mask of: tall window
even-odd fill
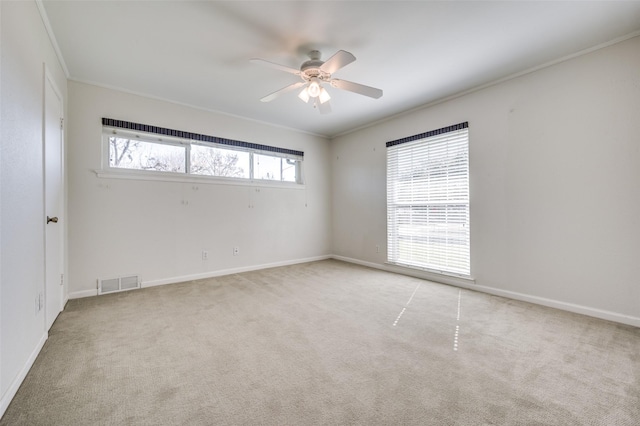
[[[440,273],[470,276],[469,181],[468,127],[467,122],[387,143],[387,194],[388,262],[395,264],[434,271]]]

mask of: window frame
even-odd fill
[[[304,188],[304,153],[297,155],[284,152],[277,152],[278,148],[272,150],[260,149],[260,147],[273,148],[265,146],[240,142],[236,145],[231,145],[186,138],[122,128],[103,124],[102,128],[101,149],[102,154],[101,169],[95,171],[98,177],[150,180],[181,181],[243,185]],[[110,162],[110,138],[115,136],[124,139],[134,140],[161,145],[181,146],[185,148],[185,172],[178,172],[137,169],[112,166]],[[238,177],[220,176],[192,173],[191,149],[193,145],[216,148],[227,151],[245,152],[249,154],[248,169],[249,177]],[[282,161],[291,160],[296,162],[295,181],[282,180],[282,172],[280,180],[270,179],[261,179],[254,176],[253,158],[255,154],[272,157],[280,159],[280,169],[282,169]],[[253,145],[258,148],[242,146],[242,144]]]
[[[387,175],[387,264],[420,270],[440,276],[444,275],[473,281],[471,265],[470,192],[469,159],[469,140],[468,121],[459,124],[388,142],[386,163]],[[446,260],[442,262],[428,260],[428,257],[415,260],[412,253],[408,258],[403,258],[400,251],[401,227],[403,222],[401,209],[426,211],[426,217],[421,212],[414,224],[413,214],[405,226],[425,228],[409,234],[410,239],[426,239],[426,243],[414,250],[425,256],[432,256],[433,243],[428,239],[441,240],[443,236],[438,229],[446,228],[444,235],[446,239],[445,247],[434,250],[437,256],[445,253]],[[460,143],[454,141],[463,135],[464,157],[464,167],[454,163],[455,158],[450,158],[451,163],[447,167],[445,184],[440,183],[436,187],[436,193],[424,192],[433,190],[433,178],[430,173],[415,180],[411,177],[410,182],[403,182],[402,175],[411,175],[424,172],[418,165],[423,166],[427,160],[448,158],[449,147],[459,147]],[[461,222],[465,244],[463,249],[455,248],[456,232],[451,225],[460,218],[456,206],[463,206],[465,221]],[[443,208],[446,213],[444,222],[441,217],[434,220],[429,215],[432,208]],[[451,266],[450,259],[462,253],[465,257],[462,266]],[[459,175],[462,169],[464,173],[463,186],[466,190],[461,197]],[[447,195],[446,199],[434,198],[434,195],[441,196],[443,187]],[[437,144],[445,144],[447,155],[441,152],[442,147]],[[397,199],[402,195],[409,196],[410,201]],[[435,158],[429,151],[434,149],[438,154]],[[454,181],[448,180],[453,170]],[[406,164],[407,154],[412,159]]]
[[[175,138],[160,138],[146,135],[142,136],[133,133],[121,132],[108,134],[103,130],[103,158],[104,160],[102,165],[103,169],[108,170],[112,172],[117,171],[117,172],[125,170],[131,172],[154,173],[177,175],[189,174],[190,166],[190,144]],[[110,161],[110,138],[115,136],[122,139],[134,140],[138,140],[142,142],[160,145],[176,146],[185,148],[185,172],[177,172],[139,169],[111,166]]]

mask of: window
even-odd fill
[[[103,137],[106,148],[106,169],[126,169],[135,172],[155,172],[231,179],[262,180],[297,183],[302,184],[302,170],[303,152],[198,134],[103,118]]]
[[[387,194],[388,262],[399,265],[429,270],[440,273],[470,276],[469,181],[468,122],[456,125],[386,143],[387,145]]]
[[[246,152],[201,145],[191,145],[191,174],[212,176],[242,178],[250,179],[250,154]]]
[[[296,160],[286,158],[255,154],[253,157],[253,168],[255,178],[260,179],[274,180],[291,181],[295,181],[296,177],[296,170],[297,164]]]
[[[259,179],[276,180],[281,180],[282,176],[282,163],[281,159],[263,155],[254,155],[253,158],[254,175]]]
[[[184,146],[143,141],[138,139],[131,139],[114,136],[109,136],[109,166],[116,168],[182,173],[186,172],[185,150]]]

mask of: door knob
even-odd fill
[[[47,216],[47,222],[45,223],[49,224],[50,222],[57,223],[58,221],[58,217],[51,217]]]

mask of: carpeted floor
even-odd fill
[[[331,260],[70,301],[52,328],[46,344],[0,423],[6,425],[291,425],[640,425],[640,329]]]

